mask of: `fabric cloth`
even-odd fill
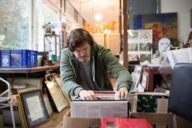
[[[99,88],[97,84],[96,83],[96,82],[93,81],[92,76],[93,76],[91,70],[91,63],[92,65],[91,61],[89,61],[85,63],[84,62],[80,63],[80,72],[81,76],[84,76],[82,80],[82,85],[81,85],[84,89],[89,90],[97,90],[98,92]]]

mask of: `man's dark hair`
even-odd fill
[[[76,29],[75,29],[71,31],[67,39],[67,46],[72,52],[76,49],[75,48],[79,47],[85,43],[86,42],[91,46],[93,46],[94,42],[93,38],[92,37],[88,31],[84,29],[80,28]]]

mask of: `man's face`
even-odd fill
[[[82,62],[87,62],[90,58],[90,52],[91,46],[87,43],[85,43],[81,46],[76,48],[74,52],[73,53],[78,60]]]

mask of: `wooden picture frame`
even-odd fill
[[[62,82],[58,74],[53,73],[51,74],[47,74],[45,77],[45,84],[48,92],[48,96],[50,96],[53,107],[53,109],[57,111],[58,112],[59,112],[66,108],[70,107],[70,97],[63,91],[62,90]]]
[[[42,94],[40,90],[38,89],[39,90],[34,90],[26,92],[20,93],[20,96],[22,104],[25,114],[26,119],[27,121],[28,127],[35,127],[47,121],[48,119],[48,113],[46,109]]]
[[[50,95],[52,99],[54,106],[55,107],[57,112],[59,112],[63,110],[64,108],[68,107],[68,103],[65,99],[65,98],[61,89],[57,84],[55,81],[51,81],[47,80],[48,81],[45,81],[48,91],[48,92]]]

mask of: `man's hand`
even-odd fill
[[[116,90],[115,96],[116,101],[117,100],[124,99],[128,97],[128,89],[125,87],[120,88],[117,92]]]
[[[98,99],[95,94],[92,90],[81,90],[79,93],[80,98],[83,100],[97,100]]]

